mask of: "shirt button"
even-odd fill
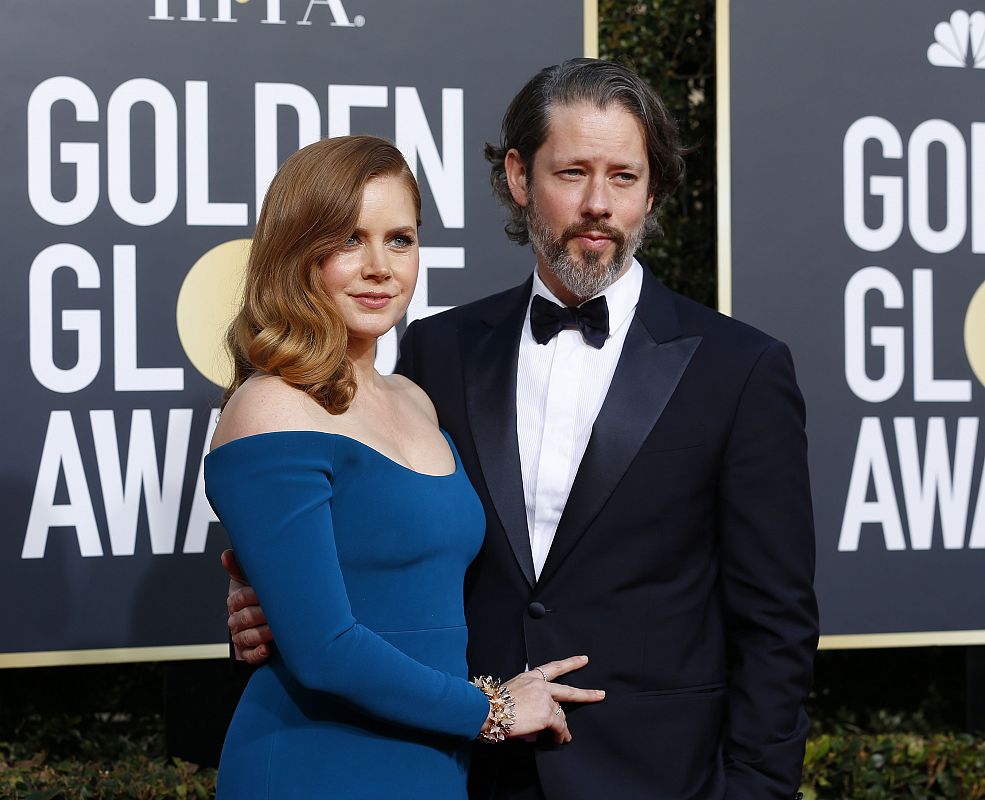
[[[542,603],[535,601],[528,604],[528,612],[531,617],[535,619],[539,619],[545,616],[548,611]]]

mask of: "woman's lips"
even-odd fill
[[[380,309],[386,307],[393,298],[389,295],[385,294],[369,293],[363,293],[365,294],[353,295],[353,299],[365,307],[373,309]]]

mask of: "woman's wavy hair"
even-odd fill
[[[292,154],[276,173],[264,199],[246,269],[242,305],[226,333],[226,343],[234,362],[234,376],[224,395],[223,404],[248,377],[258,371],[275,376],[306,393],[333,415],[345,412],[355,397],[356,385],[352,366],[346,356],[348,335],[345,323],[321,284],[319,268],[324,260],[340,249],[356,228],[366,184],[377,177],[399,177],[411,193],[420,225],[421,200],[418,185],[399,149],[379,137],[361,135],[322,139]]]
[[[505,156],[514,147],[527,168],[528,190],[535,154],[548,136],[551,111],[554,107],[586,102],[603,109],[615,104],[622,107],[639,121],[643,129],[649,168],[649,192],[653,197],[652,207],[646,218],[644,231],[649,237],[662,235],[658,215],[665,201],[683,181],[685,166],[683,157],[688,151],[681,144],[677,123],[655,91],[632,68],[613,62],[584,58],[576,58],[542,69],[520,91],[511,102],[503,119],[500,144],[485,144],[485,156],[491,165],[491,181],[494,195],[510,214],[505,230],[510,239],[519,244],[529,244],[526,209],[515,202],[508,186],[505,169]]]

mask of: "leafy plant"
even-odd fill
[[[8,764],[0,758],[0,796],[20,800],[71,800],[87,798],[94,800],[185,800],[192,798],[206,800],[215,796],[215,770],[199,770],[197,766],[177,759],[169,761],[136,756],[116,762],[74,761],[47,762],[43,753],[30,759]]]
[[[863,734],[821,735],[809,740],[805,758],[803,791],[807,800],[823,800],[827,798],[851,798],[855,800],[889,800],[893,798],[911,798],[918,800],[937,798],[959,798],[963,800],[980,800],[985,797],[985,742],[968,735],[937,734],[928,736],[904,733],[871,735]]]

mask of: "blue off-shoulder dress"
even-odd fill
[[[469,741],[476,737],[489,711],[486,697],[467,680],[463,585],[465,570],[481,546],[485,515],[449,439],[457,466],[451,475],[433,476],[410,470],[355,439],[316,431],[287,431],[252,435],[220,446],[205,458],[205,489],[261,602],[275,638],[274,656],[251,677],[227,732],[219,769],[217,797],[232,800],[305,798],[465,798]]]

